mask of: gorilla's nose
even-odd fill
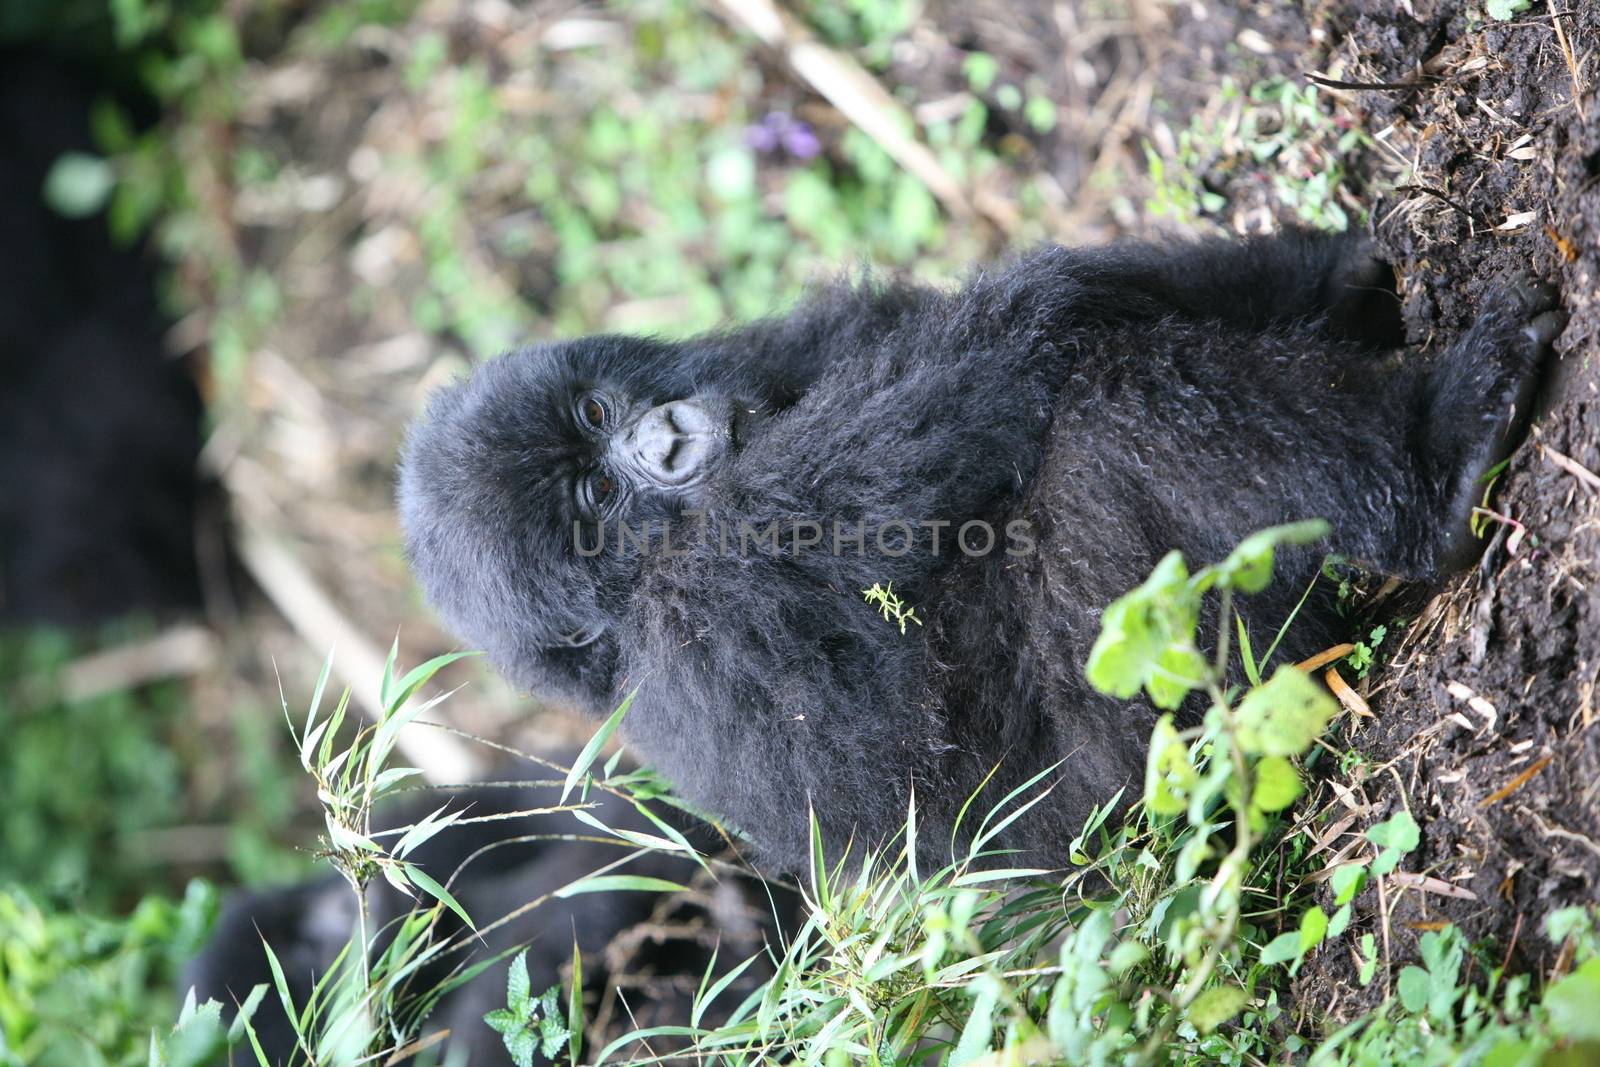
[[[635,463],[643,476],[666,488],[676,488],[695,481],[705,473],[722,449],[725,427],[719,427],[716,420],[704,405],[694,400],[679,400],[656,406],[640,417],[631,436],[631,449]]]

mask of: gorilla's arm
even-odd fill
[[[1082,287],[1079,323],[1148,319],[1173,312],[1192,319],[1217,321],[1242,329],[1259,330],[1303,320],[1324,320],[1329,334],[1374,346],[1396,346],[1404,341],[1392,271],[1372,257],[1370,242],[1357,234],[1329,235],[1294,231],[1242,240],[1208,239],[1176,246],[1134,243],[1063,251],[1058,264],[1063,277]]]

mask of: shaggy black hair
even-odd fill
[[[415,573],[448,623],[520,685],[602,715],[638,689],[622,732],[686,797],[743,827],[776,869],[804,867],[811,807],[835,856],[849,839],[872,846],[902,826],[913,790],[930,859],[974,828],[955,828],[959,807],[997,765],[977,812],[1041,769],[1061,760],[1055,791],[996,841],[1057,864],[1090,808],[1138,778],[1152,712],[1093,693],[1081,672],[1104,605],[1136,584],[1171,547],[1198,564],[1221,559],[1244,534],[1289,520],[1323,516],[1333,524],[1328,549],[1404,578],[1433,578],[1476,551],[1465,524],[1476,477],[1493,460],[1560,318],[1549,289],[1524,281],[1502,287],[1467,334],[1433,360],[1389,358],[1402,340],[1389,274],[1357,239],[1290,235],[1245,242],[1042,249],[945,293],[905,284],[843,284],[766,323],[677,343],[609,336],[530,348],[490,362],[438,397],[411,433],[403,459],[399,499]],[[699,525],[677,522],[664,551],[579,552],[562,484],[572,449],[571,391],[605,385],[656,405],[692,396],[729,399],[755,415],[694,494],[638,493],[628,504],[630,521],[700,509]],[[1281,553],[1278,581],[1242,606],[1258,647],[1264,647],[1314,579],[1323,547]],[[730,552],[721,537],[772,523],[825,523],[822,545]],[[1330,601],[1313,594],[1279,651],[1289,661],[1331,642],[1337,627]],[[886,622],[862,591],[889,582],[922,623]],[[1003,533],[991,552],[969,556],[951,544],[958,527],[973,519]],[[873,536],[910,522],[911,538]],[[830,534],[837,520],[848,532],[839,552]]]

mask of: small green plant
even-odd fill
[[[892,582],[885,586],[880,583],[875,583],[872,587],[863,591],[865,600],[879,609],[885,621],[898,624],[901,635],[906,633],[907,623],[914,623],[919,626],[923,624],[913,608],[906,604],[892,589]]]
[[[1487,0],[1485,11],[1490,17],[1499,21],[1506,21],[1527,10],[1531,7],[1531,0]]]
[[[392,845],[381,844],[371,831],[372,808],[421,771],[415,768],[386,766],[402,728],[450,695],[446,693],[412,706],[411,699],[442,668],[473,653],[451,653],[427,661],[396,680],[395,675],[398,640],[391,647],[380,686],[383,715],[379,722],[361,727],[346,748],[334,747],[348,709],[351,692],[346,688],[329,717],[317,720],[332,665],[332,655],[325,661],[301,731],[295,737],[302,767],[316,783],[317,795],[324,808],[325,840],[320,854],[331,862],[357,895],[360,951],[354,954],[363,987],[367,984],[366,967],[375,932],[369,927],[366,888],[373,878],[380,876],[403,893],[421,891],[456,913],[470,928],[473,921],[443,886],[406,858],[416,848],[455,822],[463,813],[437,809],[407,829]],[[284,715],[292,736],[296,732],[286,700],[282,700]]]
[[[1253,167],[1269,165],[1276,199],[1306,224],[1337,233],[1350,226],[1342,192],[1351,172],[1346,159],[1370,141],[1358,127],[1347,125],[1323,111],[1317,87],[1272,77],[1242,92],[1231,79],[1225,79],[1218,97],[1219,106],[1198,114],[1175,137],[1170,157],[1162,155],[1149,141],[1144,145],[1151,189],[1146,208],[1152,213],[1192,222],[1203,214],[1219,214],[1227,204],[1226,198],[1205,184]]]
[[[1388,625],[1379,624],[1370,629],[1365,639],[1354,643],[1354,647],[1345,660],[1360,678],[1366,678],[1377,661],[1377,651],[1383,644],[1388,634]]]
[[[531,1067],[536,1051],[546,1059],[553,1061],[561,1050],[568,1045],[573,1033],[565,1024],[563,1016],[559,1012],[560,986],[553,986],[536,998],[531,993],[525,951],[514,959],[508,971],[506,1008],[491,1010],[484,1017],[485,1023],[502,1036],[506,1049],[518,1067]]]
[[[216,918],[219,894],[207,882],[190,881],[179,902],[155,893],[141,898],[124,918],[107,918],[80,907],[55,905],[17,887],[0,887],[0,1065],[7,1067],[74,1067],[145,1062],[152,1023],[172,1017],[172,987],[184,963],[200,948]]]

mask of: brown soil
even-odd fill
[[[1379,244],[1400,272],[1412,341],[1446,342],[1472,321],[1485,289],[1506,272],[1531,272],[1560,281],[1570,318],[1546,387],[1543,410],[1495,489],[1490,544],[1479,567],[1428,604],[1371,692],[1377,718],[1350,733],[1349,743],[1373,761],[1347,805],[1366,808],[1353,830],[1407,807],[1423,828],[1422,845],[1402,867],[1454,887],[1453,893],[1390,887],[1351,927],[1383,933],[1396,960],[1411,957],[1417,933],[1452,921],[1487,948],[1486,959],[1546,971],[1559,950],[1543,934],[1543,918],[1558,906],[1594,902],[1600,870],[1600,746],[1595,693],[1600,660],[1600,440],[1600,376],[1595,365],[1600,328],[1600,101],[1595,90],[1600,11],[1588,5],[1540,4],[1510,24],[1470,20],[1471,5],[1416,2],[1414,18],[1399,4],[1352,1],[1328,5],[1327,23],[1344,27],[1335,52],[1347,58],[1345,81],[1420,85],[1352,93],[1371,131],[1392,130],[1388,143],[1408,172],[1372,209]],[[1344,950],[1316,960],[1302,977],[1302,991],[1340,1015],[1374,1000],[1384,982],[1362,991]]]

